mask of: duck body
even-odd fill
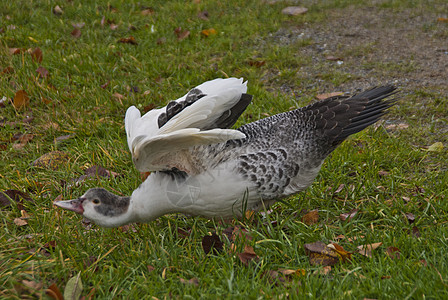
[[[269,117],[243,126],[235,130],[229,129],[251,101],[251,96],[246,94],[246,84],[239,79],[230,79],[215,97],[209,88],[209,99],[218,99],[213,107],[204,108],[207,100],[204,95],[170,115],[167,108],[153,111],[142,117],[133,109],[128,110],[125,123],[128,136],[128,143],[135,164],[140,171],[155,170],[129,197],[119,197],[111,194],[110,198],[118,197],[121,203],[128,203],[125,210],[106,216],[99,209],[106,204],[96,195],[100,192],[88,192],[77,200],[77,206],[64,201],[56,205],[82,213],[71,207],[87,206],[81,211],[84,216],[105,227],[113,227],[132,222],[147,222],[169,213],[181,213],[216,218],[241,217],[247,209],[255,211],[269,206],[277,200],[302,191],[312,184],[327,156],[350,135],[360,131],[377,121],[395,101],[385,99],[394,93],[395,88],[391,86],[378,87],[351,97],[332,97],[301,108]],[[197,96],[206,94],[200,86],[192,90]],[[231,90],[230,97],[225,98],[226,90]],[[99,204],[88,204],[97,198]],[[189,98],[187,93],[179,102]],[[179,124],[169,124],[173,120]],[[203,114],[197,112],[203,109]]]

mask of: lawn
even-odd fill
[[[245,298],[448,299],[448,145],[447,6],[444,0],[424,1],[301,1],[300,5],[309,9],[305,14],[294,16],[283,14],[282,10],[294,2],[260,0],[238,1],[108,1],[18,1],[0,2],[0,191],[23,195],[14,200],[1,196],[0,271],[1,299],[61,298],[56,292],[70,294],[67,288],[83,286],[81,295],[87,299],[136,298]],[[103,229],[70,212],[52,206],[53,200],[76,198],[92,187],[101,186],[122,195],[129,195],[141,182],[141,176],[133,165],[127,147],[123,121],[126,108],[133,104],[142,110],[164,106],[201,82],[219,77],[245,77],[254,100],[238,121],[237,126],[317,101],[316,95],[333,92],[353,94],[372,86],[390,83],[398,86],[400,100],[381,123],[349,138],[328,158],[315,182],[307,191],[283,200],[268,210],[231,224],[181,215],[167,215],[147,224],[135,224],[116,229]],[[345,249],[331,255],[312,254],[304,249],[316,241],[339,246]],[[207,254],[203,247],[213,237],[224,243]],[[372,244],[378,247],[364,256],[358,248]],[[54,155],[49,163],[42,155]]]

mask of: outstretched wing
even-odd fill
[[[133,106],[128,109],[126,113],[125,123],[128,145],[135,165],[140,172],[170,170],[174,168],[190,173],[195,173],[196,168],[191,162],[191,153],[183,151],[193,146],[224,142],[233,139],[240,139],[246,136],[239,131],[228,129],[232,126],[251,101],[252,96],[245,94],[247,90],[247,82],[243,82],[243,79],[230,78],[228,79],[217,79],[203,83],[182,97],[169,103],[165,108],[151,110],[142,117],[138,109]]]

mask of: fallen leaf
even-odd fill
[[[390,246],[392,247],[388,247],[385,252],[387,256],[388,256],[392,259],[399,259],[400,257],[400,252],[401,252],[399,248]]]
[[[344,189],[345,185],[346,184],[340,184],[336,190],[335,190],[333,194],[337,194],[339,193]]]
[[[192,278],[188,280],[181,278],[179,278],[181,283],[185,284],[189,284],[197,286],[199,285],[199,280],[196,278]]]
[[[316,209],[309,212],[302,217],[302,222],[306,224],[306,225],[310,225],[315,224],[318,222],[319,214],[317,209]]]
[[[119,102],[121,103],[119,104],[124,104],[122,103],[122,99],[124,99],[124,96],[123,95],[116,92],[117,93],[115,93],[112,95],[115,99],[116,100]]]
[[[109,79],[108,81],[100,86],[101,88],[105,89],[110,83]]]
[[[40,48],[38,48],[38,47],[34,49],[31,53],[32,62],[33,61],[39,63],[41,63],[43,59],[43,54]]]
[[[382,177],[389,176],[390,174],[391,173],[383,170],[379,170],[381,171],[378,171],[378,175]]]
[[[155,269],[155,267],[151,265],[147,265],[147,268],[149,272],[153,272]]]
[[[146,8],[141,11],[141,15],[145,16],[152,15],[153,15],[155,11],[153,10],[155,9],[150,8]]]
[[[14,68],[10,66],[6,67],[3,69],[2,74],[13,74],[14,72]]]
[[[347,252],[347,251],[343,249],[344,248],[336,243],[332,243],[326,246],[330,248],[331,248],[336,251],[342,260],[342,262],[349,261],[351,260],[351,252]]]
[[[117,42],[122,43],[128,43],[134,45],[138,45],[138,43],[134,37],[132,36],[126,38],[122,38]]]
[[[405,213],[405,216],[408,221],[410,224],[414,223],[415,219],[415,218],[414,214],[410,213]]]
[[[201,31],[201,35],[205,37],[209,37],[211,35],[216,35],[217,33],[217,31],[213,28],[208,28],[210,29],[205,29]]]
[[[417,237],[421,237],[420,231],[419,230],[417,226],[413,226],[412,231],[413,236],[419,238]]]
[[[244,246],[244,250],[242,253],[238,253],[238,255],[237,255],[240,260],[244,265],[248,266],[249,262],[253,260],[256,261],[260,258],[258,256],[255,252],[253,248],[253,247],[246,245]]]
[[[322,242],[318,241],[313,243],[307,244],[304,245],[305,251],[309,258],[310,264],[314,265],[318,265],[331,266],[336,264],[340,261],[338,255],[336,251],[328,247]]]
[[[22,280],[22,284],[26,286],[26,287],[35,291],[39,290],[43,287],[43,283],[34,281],[26,280]]]
[[[18,140],[18,142],[13,145],[13,149],[17,149],[15,150],[21,149],[30,141],[34,138],[34,135],[32,134],[22,134]]]
[[[348,213],[346,213],[340,214],[340,220],[345,221],[348,219],[349,220],[351,220],[359,211],[358,209],[354,209]]]
[[[202,247],[206,255],[207,254],[211,253],[213,254],[217,254],[223,250],[223,246],[224,244],[216,233],[212,233],[211,235],[207,235],[202,238]]]
[[[249,60],[248,63],[251,66],[257,67],[258,68],[263,66],[267,63],[265,61],[255,60]]]
[[[32,163],[33,166],[47,169],[56,170],[62,165],[66,163],[70,156],[66,153],[61,151],[53,151],[43,155],[37,159],[33,162]]]
[[[119,25],[111,23],[109,26],[110,29],[113,30],[114,30],[118,29]]]
[[[440,17],[436,20],[439,22],[441,22],[448,23],[448,18]]]
[[[326,56],[326,60],[333,61],[341,61],[344,59],[339,58],[341,57],[333,56]]]
[[[437,142],[428,147],[427,151],[434,152],[441,152],[443,150],[444,146],[442,142]]]
[[[84,27],[85,25],[85,23],[83,22],[79,22],[81,23],[72,23],[72,25],[74,28],[78,28],[80,29]]]
[[[13,104],[16,109],[19,109],[26,106],[29,102],[29,98],[30,99],[27,93],[23,90],[18,90],[20,91],[17,91],[14,97]]]
[[[12,199],[16,204],[18,209],[21,210],[23,209],[23,200],[29,201],[32,202],[32,201],[31,197],[27,194],[18,190],[9,189],[11,190],[7,190],[0,192],[0,207],[6,207],[10,205],[11,204],[10,199]]]
[[[405,129],[409,127],[409,125],[405,123],[401,123],[397,124],[391,124],[384,127],[388,130],[401,130]]]
[[[53,13],[56,15],[62,15],[63,13],[63,12],[62,8],[58,5],[56,5],[53,9]]]
[[[378,242],[378,243],[367,244],[365,245],[361,245],[357,247],[358,251],[358,253],[367,257],[372,257],[372,251],[376,249],[382,245],[382,242]]]
[[[282,13],[282,14],[295,16],[299,15],[304,14],[308,11],[308,9],[304,7],[294,6],[290,6],[285,8],[281,11]]]
[[[323,275],[321,276],[326,276],[331,273],[332,267],[330,266],[322,266],[324,267],[320,268],[314,272],[314,274]]]
[[[156,43],[159,45],[161,45],[165,43],[166,42],[166,38],[164,37],[160,37],[162,38],[158,38]]]
[[[70,135],[65,135],[57,137],[55,139],[56,142],[59,142],[73,138],[76,135],[72,134],[68,134]]]
[[[64,292],[64,300],[79,300],[80,297],[83,290],[83,288],[82,281],[80,276],[82,272],[79,272],[78,275],[73,277],[69,279],[66,285]]]
[[[343,95],[343,92],[330,92],[332,93],[327,93],[319,94],[315,96],[318,100],[324,100],[328,98],[335,97],[337,97]]]
[[[54,283],[45,291],[46,295],[54,299],[59,300],[64,300],[64,298],[62,294],[59,289],[55,283]]]
[[[199,12],[197,16],[201,19],[207,21],[209,20],[209,15],[208,11],[204,11],[206,10]]]
[[[120,175],[121,174],[105,169],[106,168],[99,166],[95,165],[91,167],[84,170],[84,173],[88,176],[90,177],[95,176],[100,176],[109,178],[112,177],[119,177]]]
[[[80,38],[81,36],[81,30],[78,28],[74,28],[72,32],[71,33],[72,36],[76,38]]]
[[[178,39],[178,41],[180,41],[186,38],[190,35],[190,31],[186,30],[183,31],[181,27],[177,27],[174,31],[174,32],[176,35]]]
[[[144,113],[145,113],[154,109],[155,107],[156,109],[156,105],[152,103],[149,104],[143,107],[143,109]],[[146,91],[142,94],[144,95],[146,94],[147,96],[146,92],[148,91]]]
[[[49,73],[49,71],[43,67],[41,66],[40,65],[36,71],[40,76],[41,78],[45,78],[48,77]]]
[[[21,218],[15,218],[14,220],[14,224],[17,226],[23,226],[28,225],[27,221]]]
[[[11,55],[15,55],[20,54],[20,53],[25,51],[27,49],[19,48],[9,48],[9,52]]]

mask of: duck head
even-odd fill
[[[114,194],[102,188],[91,188],[83,195],[77,199],[62,201],[55,201],[54,204],[60,207],[77,213],[103,227],[117,227],[126,224],[130,222],[130,197],[122,197]]]

